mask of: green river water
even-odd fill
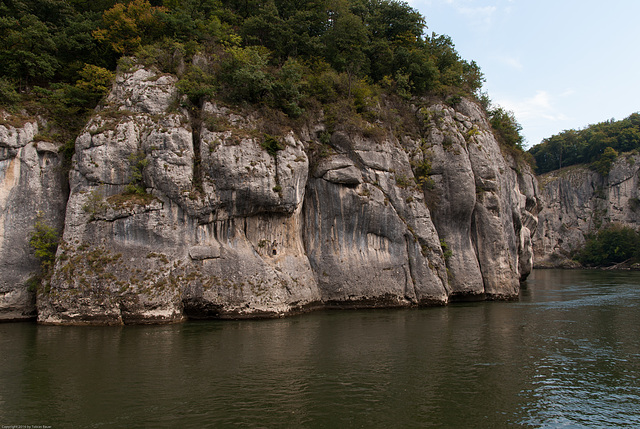
[[[55,327],[24,323],[0,323],[0,428],[188,428],[211,427],[302,428],[402,428],[435,427],[468,428],[533,427],[568,428],[640,427],[640,272],[622,272],[545,270],[532,273],[517,302],[480,302],[432,308],[399,310],[323,311],[275,320],[192,322],[167,326],[89,327]]]

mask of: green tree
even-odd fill
[[[79,72],[80,78],[76,83],[76,87],[80,90],[84,92],[92,104],[96,103],[109,92],[113,80],[115,76],[113,72],[101,67],[89,64],[85,64],[84,68]]]
[[[367,66],[367,58],[364,53],[363,49],[367,41],[367,32],[361,18],[348,11],[347,5],[343,2],[339,2],[334,10],[330,11],[330,27],[326,33],[324,38],[327,48],[327,57],[338,71],[346,72],[348,76],[348,96],[351,97],[351,88],[353,79],[364,73]]]
[[[269,52],[266,48],[259,46],[249,46],[244,48],[238,47],[232,47],[226,50],[227,56],[221,65],[220,80],[227,86],[226,93],[229,98],[235,101],[241,101],[258,102],[263,100],[266,96],[270,94],[273,87],[273,77],[267,69],[269,58]]]
[[[496,131],[501,142],[509,146],[516,147],[522,149],[523,139],[522,135],[520,133],[522,129],[521,125],[517,121],[513,112],[508,111],[501,107],[497,107],[489,111],[490,123],[493,129]]]
[[[177,83],[177,87],[180,92],[186,95],[191,103],[195,106],[201,106],[206,99],[210,98],[215,94],[217,85],[216,79],[214,75],[205,71],[201,68],[196,66],[190,66],[186,72]]]
[[[0,17],[0,74],[14,79],[22,85],[26,86],[33,82],[45,82],[53,77],[61,65],[55,55],[56,47],[52,33],[45,23],[36,16],[31,14],[27,14],[19,18],[7,17]]]
[[[640,250],[640,235],[632,228],[618,224],[612,224],[593,235],[588,237],[582,249],[577,253],[575,258],[582,264],[590,266],[603,266],[623,262],[631,258],[638,258]]]
[[[103,24],[101,28],[93,32],[93,36],[98,40],[107,43],[116,52],[120,54],[131,54],[139,47],[162,37],[163,23],[159,15],[167,10],[162,7],[154,7],[146,0],[134,0],[127,4],[119,3],[103,13]]]
[[[20,100],[20,96],[16,91],[13,83],[8,79],[4,77],[0,77],[0,105],[10,106],[16,103]]]
[[[370,37],[373,39],[383,39],[391,41],[402,40],[410,40],[414,42],[421,37],[426,26],[424,18],[420,13],[405,2],[388,0],[367,0],[362,6],[358,7],[357,2],[353,8],[355,13],[359,14],[365,23],[369,30]]]
[[[45,222],[43,213],[39,212],[37,215],[33,233],[30,238],[29,244],[34,251],[36,257],[40,262],[43,276],[47,276],[52,268],[54,263],[59,239],[58,232],[52,227]]]
[[[593,163],[592,167],[601,175],[606,177],[609,173],[613,164],[613,163],[618,156],[618,152],[614,149],[610,147],[606,147],[602,155],[598,160]]]
[[[223,11],[222,3],[218,0],[164,0],[163,5],[166,9],[166,11],[159,13],[159,19],[163,21],[164,27],[163,34],[173,40],[182,42],[193,41],[208,41],[224,38],[225,32],[233,32],[228,26],[223,24],[220,19]]]
[[[304,70],[302,65],[294,59],[289,58],[276,74],[273,86],[273,98],[275,106],[279,108],[292,117],[299,117],[303,112],[300,103],[303,98],[302,85]]]

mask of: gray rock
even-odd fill
[[[342,168],[327,171],[323,176],[324,180],[338,184],[351,185],[357,185],[362,183],[362,173],[357,167],[353,166],[350,166]]]
[[[308,143],[325,127],[320,120],[276,136],[282,148],[269,153],[264,147],[264,137],[255,131],[262,120],[257,111],[235,111],[216,102],[206,103],[201,110],[206,120],[175,108],[175,78],[137,67],[132,72],[118,74],[104,110],[98,110],[77,139],[62,239],[50,284],[37,295],[38,322],[48,324],[174,323],[189,318],[234,318],[276,316],[326,306],[377,307],[444,304],[455,298],[513,298],[532,267],[531,234],[536,231],[538,200],[536,181],[527,166],[502,153],[479,106],[464,99],[456,110],[441,104],[420,109],[425,134],[418,136],[379,135],[374,139],[353,131],[338,130],[330,136],[331,154],[316,158]],[[15,151],[27,149],[16,142],[28,141],[29,129],[5,131],[7,160]],[[42,144],[37,151],[33,145],[34,160],[55,157],[55,148]]]
[[[321,159],[315,169],[314,177],[322,177],[328,172],[332,170],[336,170],[355,166],[354,163],[348,156],[340,154],[336,154],[330,156],[326,158]]]
[[[447,265],[451,274],[451,295],[471,296],[475,295],[493,298],[515,298],[519,291],[519,280],[525,279],[531,270],[531,244],[527,237],[532,230],[523,228],[523,219],[528,219],[528,226],[535,231],[538,206],[534,177],[528,166],[523,162],[503,155],[482,113],[473,103],[463,100],[458,112],[443,105],[433,107],[428,110],[431,124],[428,142],[431,146],[424,151],[432,166],[432,189],[426,193],[439,237],[451,252]],[[527,201],[533,201],[534,205],[528,205]]]
[[[38,132],[38,122],[34,119],[16,128],[10,125],[0,125],[0,149],[4,154],[0,163],[0,320],[16,320],[34,318],[36,314],[35,297],[35,283],[29,284],[29,280],[40,273],[40,264],[29,244],[37,219],[58,231],[62,231],[67,193],[66,181],[62,174],[62,158],[57,154],[59,145],[51,142],[33,142]],[[2,113],[3,117],[8,118],[8,114]]]
[[[216,259],[221,257],[220,246],[216,245],[211,246],[194,246],[189,249],[189,256],[194,260],[198,260]]]
[[[570,259],[573,255],[585,242],[585,236],[611,223],[617,223],[637,229],[640,225],[640,156],[629,154],[618,157],[606,178],[585,166],[572,166],[545,174],[540,177],[541,195],[545,203],[539,215],[540,226],[533,237],[534,265],[540,267],[555,267],[576,266]]]

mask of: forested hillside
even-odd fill
[[[454,104],[463,96],[476,96],[488,107],[488,97],[480,93],[483,77],[478,64],[461,59],[448,35],[427,35],[425,18],[405,2],[390,0],[274,0],[263,2],[248,0],[170,0],[117,2],[113,0],[1,0],[0,5],[0,104],[14,113],[44,114],[51,120],[47,132],[58,140],[72,141],[90,111],[108,91],[118,64],[126,68],[132,55],[147,65],[181,77],[179,88],[195,106],[213,95],[232,103],[247,102],[278,110],[293,118],[301,116],[306,110],[322,107],[329,117],[365,116],[382,93],[408,100],[415,96],[436,95]],[[505,143],[519,147],[522,142],[519,126],[512,114],[497,107],[490,111],[492,124]]]
[[[139,54],[141,48],[151,45],[166,50],[166,54],[181,55],[189,60],[196,52],[211,50],[228,61],[252,61],[258,66],[280,69],[290,59],[309,61],[309,67],[328,66],[353,78],[369,78],[372,82],[398,85],[400,93],[423,93],[443,85],[462,87],[474,91],[480,87],[482,79],[478,66],[460,59],[448,36],[422,37],[426,22],[420,14],[403,2],[354,0],[348,1],[225,1],[205,0],[149,2],[145,0],[118,3],[109,0],[99,1],[30,0],[20,1],[4,0],[0,2],[1,72],[6,84],[2,95],[6,96],[8,79],[17,89],[56,82],[76,83],[80,79],[89,79],[83,71],[87,65],[113,70],[118,58],[124,55]]]
[[[640,148],[640,114],[634,113],[620,121],[611,120],[592,125],[580,130],[567,130],[546,139],[541,143],[528,150],[535,158],[538,174],[544,173],[564,167],[579,164],[592,164],[592,168],[604,175],[608,173],[612,163],[620,152],[628,152]]]

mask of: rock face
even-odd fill
[[[449,262],[451,296],[486,296],[490,298],[507,298],[516,296],[519,290],[519,280],[524,280],[531,271],[532,259],[530,236],[537,226],[536,214],[539,206],[536,179],[524,164],[520,165],[513,157],[503,156],[486,120],[477,105],[464,101],[458,107],[458,112],[438,106],[427,111],[431,124],[426,140],[433,155],[431,160],[433,187],[427,194],[431,201],[430,206],[439,237],[452,251]]]
[[[361,131],[342,129],[328,133],[321,118],[293,129],[281,129],[271,135],[256,131],[267,120],[254,111],[233,111],[213,101],[189,112],[179,106],[174,79],[142,68],[119,75],[104,108],[96,113],[77,140],[62,240],[51,282],[38,295],[38,321],[47,324],[169,323],[191,318],[231,318],[276,316],[317,307],[382,307],[445,304],[453,299],[513,299],[532,267],[531,235],[537,227],[537,184],[529,169],[501,151],[482,112],[475,104],[464,99],[454,108],[439,104],[413,108],[422,130],[419,136],[393,133],[373,124],[380,131],[366,138]]]
[[[620,223],[637,229],[640,223],[640,155],[622,155],[615,161],[608,175],[604,177],[585,166],[574,166],[548,173],[539,177],[542,198],[545,203],[539,215],[540,226],[534,236],[533,248],[536,267],[569,267],[573,265],[569,258],[573,252],[584,244],[586,234],[596,232],[600,227],[609,223]]]
[[[1,112],[4,125],[0,125],[0,320],[18,320],[36,317],[35,292],[34,284],[30,287],[28,280],[39,272],[39,264],[29,246],[29,242],[37,217],[50,226],[62,231],[67,193],[66,179],[63,174],[62,158],[58,154],[58,144],[38,140],[38,132],[39,126],[36,120],[13,123],[5,120],[9,118],[8,114]]]

